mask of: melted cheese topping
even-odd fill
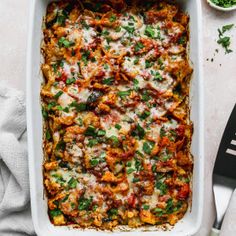
[[[46,80],[41,92],[44,120],[44,182],[48,199],[49,217],[54,225],[65,225],[74,224],[80,227],[94,227],[107,230],[124,225],[135,228],[150,225],[175,224],[186,212],[191,191],[190,182],[193,164],[189,148],[191,140],[192,128],[188,110],[188,94],[189,80],[192,70],[187,60],[186,50],[188,39],[188,16],[179,10],[175,4],[169,4],[164,1],[142,5],[138,8],[129,6],[123,1],[116,3],[112,1],[108,3],[80,2],[67,0],[51,3],[47,10],[44,47],[45,64],[41,67]]]

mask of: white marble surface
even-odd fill
[[[217,28],[227,24],[236,23],[236,11],[231,13],[223,13],[212,9],[202,0],[203,6],[203,30],[204,60],[204,76],[205,98],[205,154],[205,196],[204,217],[201,229],[197,236],[206,236],[208,233],[214,220],[215,215],[211,187],[211,176],[213,164],[221,137],[229,115],[236,101],[236,28],[230,31],[228,35],[232,35],[232,45],[233,53],[225,55],[223,50],[216,42],[218,35]],[[28,9],[29,1],[25,0],[1,0],[0,3],[0,50],[1,54],[0,61],[0,81],[5,80],[13,87],[23,90],[25,90],[25,77],[26,55],[27,35]],[[223,226],[223,231],[221,235],[230,236],[236,235],[236,213],[234,208],[232,214]],[[234,233],[224,233],[226,229],[234,230]],[[219,53],[215,53],[215,49],[219,49]],[[213,62],[210,61],[213,57]]]

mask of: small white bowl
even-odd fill
[[[228,8],[221,7],[217,5],[210,0],[207,0],[207,3],[212,7],[218,10],[227,12],[228,11],[236,10],[236,5],[233,6]]]

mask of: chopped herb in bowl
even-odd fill
[[[211,7],[212,6],[214,8],[219,9],[217,10],[228,11],[236,9],[236,0],[207,0],[207,1]]]

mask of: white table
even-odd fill
[[[234,52],[224,56],[224,51],[216,42],[218,35],[217,28],[227,24],[236,23],[236,12],[228,13],[217,12],[211,8],[203,0],[203,30],[204,36],[203,40],[204,50],[204,65],[205,109],[205,182],[205,195],[204,218],[202,226],[198,236],[206,236],[214,220],[215,215],[211,187],[211,174],[214,161],[220,140],[230,112],[236,101],[236,27],[231,31],[230,35],[234,34],[232,41],[232,48]],[[1,0],[0,3],[0,50],[1,54],[0,61],[0,81],[4,80],[8,81],[10,85],[21,90],[25,90],[25,78],[26,56],[27,35],[28,9],[29,1],[25,0]],[[219,49],[219,53],[215,53],[215,49]],[[236,219],[236,215],[232,218]],[[213,62],[210,61],[213,57]]]

